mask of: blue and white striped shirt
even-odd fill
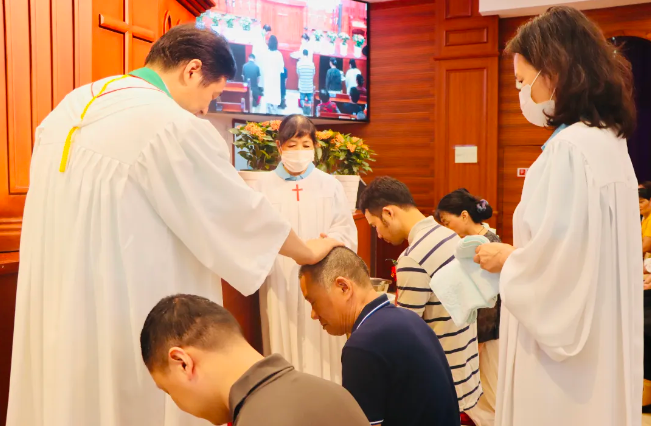
[[[454,232],[436,223],[432,217],[428,217],[414,226],[409,235],[409,246],[401,256],[397,263],[398,306],[409,309],[419,314],[436,334],[446,354],[452,373],[456,388],[460,411],[466,411],[475,407],[483,391],[480,382],[477,334],[476,324],[463,327],[457,327],[430,287],[431,278],[435,272],[452,261],[459,238]]]

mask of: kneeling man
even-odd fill
[[[352,396],[341,386],[317,377],[295,371],[294,367],[277,354],[264,358],[247,343],[235,318],[224,308],[202,297],[190,295],[177,295],[162,299],[149,313],[141,333],[141,349],[143,359],[158,387],[170,395],[180,409],[217,425],[233,422],[233,426],[301,426],[305,425],[324,426],[342,425],[351,426],[368,426],[366,417]]]
[[[372,287],[368,270],[361,258],[347,248],[336,248],[322,261],[315,265],[301,268],[301,289],[306,299],[312,306],[312,318],[319,321],[325,330],[332,335],[350,335],[342,354],[343,385],[355,398],[364,411],[371,425],[398,426],[458,426],[460,421],[457,397],[451,373],[443,350],[436,335],[415,312],[391,306],[386,295],[377,293]]]

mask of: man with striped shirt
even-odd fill
[[[300,97],[300,103],[303,109],[303,115],[311,115],[311,108],[314,90],[314,85],[315,67],[309,56],[309,52],[306,48],[302,53],[302,57],[297,64],[298,86]]]
[[[415,312],[428,324],[438,337],[444,350],[451,369],[458,399],[460,412],[464,412],[479,426],[493,426],[484,421],[476,405],[483,394],[480,381],[476,324],[458,328],[432,291],[429,284],[434,273],[453,260],[455,251],[459,238],[454,232],[436,223],[432,216],[426,217],[417,209],[413,198],[407,186],[398,180],[388,177],[381,177],[372,181],[361,196],[360,208],[364,213],[370,225],[376,229],[378,236],[393,245],[399,245],[408,239],[409,246],[400,257],[396,268],[398,289],[397,305]]]

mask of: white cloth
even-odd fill
[[[180,426],[209,425],[182,412],[156,387],[141,358],[139,335],[148,311],[163,297],[178,293],[198,294],[221,304],[221,277],[245,295],[253,294],[263,282],[291,228],[275,211],[266,199],[245,184],[230,163],[227,145],[212,125],[179,107],[172,99],[139,78],[125,78],[109,85],[108,91],[128,87],[139,87],[105,94],[92,104],[72,146],[66,172],[58,171],[66,136],[91,98],[91,86],[81,87],[67,96],[38,128],[31,168],[31,181],[25,207],[21,246],[7,426]],[[96,94],[106,79],[91,85]]]
[[[357,75],[358,75],[362,74],[360,70],[356,68],[349,68],[345,75],[346,89],[346,93],[350,94],[350,92],[353,87],[357,87]]]
[[[344,336],[330,336],[321,326],[319,322],[311,318],[311,306],[302,296],[298,276],[299,266],[290,258],[278,256],[274,268],[261,290],[261,305],[265,354],[280,353],[300,371],[341,383],[341,352],[346,340]],[[357,230],[341,183],[331,176],[315,168],[307,178],[297,181],[285,181],[274,172],[266,174],[258,183],[258,189],[269,199],[271,203],[290,223],[300,237],[305,239],[318,238],[321,232],[344,243],[355,252],[357,248]]]
[[[260,67],[260,79],[259,86],[264,88],[264,69],[263,65],[269,51],[264,31],[259,28],[257,34],[253,40],[252,45],[252,53],[255,57],[256,64]]]
[[[280,51],[267,51],[263,63],[258,65],[261,67],[262,79],[264,82],[264,93],[263,100],[265,104],[276,106],[281,103],[281,75],[284,71],[284,62],[283,57]]]
[[[473,260],[477,246],[490,242],[485,236],[473,235],[460,240],[456,247],[454,259],[435,273],[430,282],[430,287],[457,326],[461,327],[475,322],[477,318],[477,310],[483,308],[491,308],[495,306],[499,289],[499,275],[490,273],[482,269]]]
[[[636,177],[628,154],[626,142],[609,130],[590,128],[581,123],[563,129],[549,143],[527,174],[521,200],[514,216],[514,239],[516,248],[502,268],[500,283],[502,301],[499,383],[496,426],[570,426],[579,425],[639,426],[641,422],[643,326],[642,307],[643,296],[640,227]]]

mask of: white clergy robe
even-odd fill
[[[75,136],[65,173],[58,170],[67,133],[80,122],[82,110],[107,80],[79,88],[68,95],[38,128],[31,168],[31,181],[25,207],[21,246],[7,426],[182,426],[209,425],[180,411],[168,397],[157,389],[142,360],[139,339],[140,330],[150,309],[162,298],[179,292],[200,295],[222,304],[221,277],[245,295],[253,294],[265,280],[290,230],[290,224],[277,213],[263,196],[248,188],[231,165],[226,144],[211,124],[182,109],[171,98],[145,81],[131,77],[111,83],[105,94],[93,103]]]
[[[299,267],[292,259],[279,255],[274,266],[261,291],[261,314],[263,322],[263,337],[265,354],[280,353],[300,371],[341,383],[341,352],[346,340],[344,336],[330,336],[321,326],[319,322],[311,318],[311,306],[302,296],[298,275]],[[267,173],[258,183],[258,188],[269,200],[275,209],[290,222],[293,228],[301,238],[318,238],[322,232],[342,242],[353,251],[357,251],[357,230],[341,183],[332,176],[310,166],[309,173],[304,179],[291,180],[280,164],[278,172]]]
[[[637,183],[625,141],[609,130],[596,129],[577,123],[558,132],[546,145],[542,154],[528,171],[520,203],[514,215],[514,244],[516,248],[503,267],[500,282],[502,309],[496,426],[569,426],[582,425],[639,426],[641,422],[641,406],[643,375],[643,281]]]

